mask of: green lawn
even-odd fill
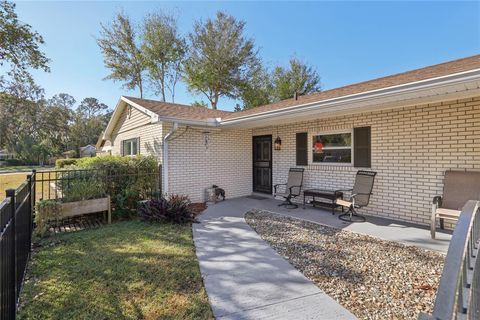
[[[27,165],[23,165],[19,166],[0,166],[0,172],[31,172],[32,169],[36,169],[37,171],[50,170],[54,169],[54,166],[45,166]]]
[[[21,308],[17,319],[212,319],[213,317],[203,285],[194,249],[190,225],[148,224],[138,221],[118,222],[104,227],[54,236],[42,241],[40,249],[36,249],[29,264],[29,268],[21,299]]]
[[[26,177],[27,173],[13,173],[9,174],[0,174],[0,201],[4,199],[5,197],[5,190],[10,189],[15,189],[23,183],[26,179]]]

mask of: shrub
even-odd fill
[[[70,182],[67,187],[63,190],[64,196],[64,201],[70,202],[75,201],[94,199],[99,198],[105,196],[104,187],[98,180],[94,178],[93,179],[77,179]]]
[[[45,236],[48,230],[49,226],[49,222],[53,221],[58,222],[62,215],[61,208],[61,202],[56,200],[42,200],[36,203],[36,209],[35,222],[36,226],[34,232],[35,235],[41,237]]]
[[[147,200],[139,202],[137,211],[140,218],[146,221],[151,221],[149,222],[158,221],[163,221],[167,220],[165,198],[161,198],[158,200],[155,199],[151,200]]]
[[[138,203],[138,215],[143,220],[153,222],[170,222],[180,224],[194,221],[194,215],[190,208],[190,200],[185,196],[172,194],[167,197],[162,197],[158,200],[149,200]]]
[[[92,169],[100,169],[109,171],[113,171],[128,172],[132,173],[139,170],[142,171],[149,171],[157,169],[158,164],[154,157],[150,156],[122,157],[120,156],[104,156],[100,157],[89,157],[77,159],[75,166],[79,168]]]
[[[23,160],[17,159],[6,159],[5,162],[6,165],[9,166],[18,166],[25,165],[25,162]]]
[[[194,217],[193,213],[190,208],[191,202],[187,196],[179,195],[175,195],[171,194],[173,195],[168,196],[166,204],[167,206],[167,220],[176,223],[184,223],[193,221]]]
[[[130,218],[134,212],[135,207],[138,201],[142,199],[140,196],[140,191],[134,186],[129,185],[125,188],[118,191],[114,196],[113,200],[115,207],[115,216],[119,218]]]
[[[78,170],[67,170],[58,172],[57,173],[56,186],[63,196],[63,200],[67,202],[92,199],[98,198],[106,195],[105,188],[105,178],[103,174],[95,170],[90,171]]]
[[[67,166],[75,165],[79,159],[68,158],[70,159],[57,159],[55,163],[56,168],[63,168]]]
[[[128,218],[134,213],[139,200],[152,198],[157,193],[158,187],[158,164],[154,157],[146,157],[142,156],[132,157],[108,156],[95,157],[76,159],[75,168],[80,169],[94,169],[98,178],[98,183],[102,185],[105,193],[111,195],[114,209],[114,217]],[[88,171],[87,174],[91,175],[93,171]]]

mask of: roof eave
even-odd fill
[[[204,127],[217,127],[219,126],[221,122],[221,118],[210,118],[203,120],[198,120],[181,118],[169,117],[165,117],[161,116],[157,121],[176,123],[183,125],[189,126]]]
[[[240,126],[259,120],[273,119],[283,116],[320,110],[333,112],[343,110],[348,112],[348,108],[344,108],[350,106],[351,113],[357,112],[361,112],[368,102],[374,102],[379,103],[381,99],[386,100],[396,98],[401,101],[403,96],[408,93],[423,92],[427,92],[437,88],[461,84],[465,84],[465,90],[468,86],[468,83],[472,83],[480,81],[480,68],[468,71],[440,77],[428,79],[380,89],[354,94],[328,99],[317,102],[312,102],[279,109],[262,112],[221,121],[220,125],[223,127],[236,126]],[[358,106],[361,102],[363,107]]]
[[[105,130],[104,131],[97,142],[97,146],[102,140],[107,140],[111,139],[111,134],[121,115],[127,105],[129,105],[137,109],[145,114],[151,118],[152,123],[158,122],[159,118],[157,114],[143,107],[123,96],[119,99]]]

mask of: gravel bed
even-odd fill
[[[254,210],[246,214],[246,222],[280,254],[325,292],[361,319],[417,319],[419,312],[431,313],[433,307],[436,291],[442,271],[445,256],[439,253],[338,229],[263,211]]]

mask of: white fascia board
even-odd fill
[[[159,116],[158,121],[176,123],[189,126],[204,127],[218,127],[220,123],[221,119],[222,118],[209,118],[205,120],[199,120],[185,119],[170,117],[160,117]]]
[[[102,142],[104,141],[105,131],[102,131],[95,145],[96,149],[99,149]]]
[[[159,118],[157,114],[137,104],[128,99],[123,96],[121,96],[108,123],[103,135],[100,137],[104,140],[107,140],[111,138],[111,134],[122,113],[128,104],[150,117],[152,123],[158,122],[158,118]]]
[[[160,121],[169,122],[187,125],[199,126],[216,127],[219,123],[221,119],[219,118],[209,118],[205,120],[181,119],[183,118],[167,117],[159,116],[159,115],[141,106],[122,96],[121,99],[128,104],[151,117],[151,123],[155,123]]]
[[[117,103],[117,104],[108,123],[106,128],[103,133],[102,140],[107,140],[111,138],[111,133],[113,130],[117,122],[119,117],[125,106],[125,102],[121,99],[124,97],[121,97]]]
[[[158,122],[159,117],[156,113],[151,111],[146,108],[145,108],[138,104],[133,102],[127,98],[123,96],[120,98],[129,105],[136,108],[137,109],[147,115],[151,117],[151,123]]]
[[[238,125],[252,121],[269,118],[279,117],[277,116],[301,112],[306,112],[320,109],[325,110],[329,109],[330,112],[346,110],[353,107],[353,104],[364,102],[372,101],[376,99],[383,98],[401,97],[408,93],[423,92],[462,83],[466,86],[468,83],[480,80],[480,69],[476,69],[468,71],[441,77],[424,80],[365,92],[314,102],[268,111],[226,120],[220,122],[220,126]]]

